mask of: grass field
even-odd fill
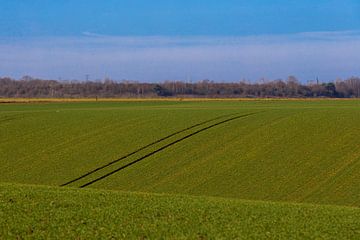
[[[169,198],[180,202],[178,194],[204,197],[189,197],[187,201],[205,201],[212,206],[223,203],[227,206],[233,203],[240,209],[247,209],[249,204],[266,212],[265,208],[272,206],[280,212],[289,210],[287,220],[291,222],[292,212],[307,206],[318,213],[325,211],[322,216],[330,220],[325,209],[335,209],[331,214],[341,216],[341,211],[347,211],[349,217],[355,217],[360,206],[360,137],[360,100],[313,100],[189,101],[150,101],[68,102],[19,103],[0,104],[0,164],[2,171],[0,182],[16,184],[36,184],[54,186],[67,186],[62,189],[52,188],[43,188],[38,191],[33,187],[29,188],[3,185],[0,200],[13,193],[20,199],[23,193],[29,191],[36,195],[33,202],[52,194],[64,193],[64,198],[58,201],[70,201],[72,195],[81,200],[88,194],[109,194],[109,198],[122,199],[149,195],[92,191],[78,191],[75,187],[168,194],[163,197],[156,195],[149,196],[167,204]],[[213,197],[282,202],[342,205],[356,208],[328,207],[254,202],[254,205],[236,200],[216,200],[207,197]],[[216,229],[209,236],[231,236]],[[233,222],[235,229],[228,234],[241,234],[234,217]],[[309,228],[299,222],[297,235]],[[84,210],[97,202],[90,200],[84,201]],[[179,234],[171,236],[195,236],[194,232],[187,235],[179,228]],[[24,209],[33,203],[24,201],[21,205]],[[359,232],[349,230],[339,234],[354,234]],[[328,229],[318,232],[327,237]],[[155,238],[159,233],[145,232]],[[274,222],[281,216],[274,213]],[[307,233],[316,234],[315,227]],[[320,216],[313,221],[324,221]],[[359,226],[359,222],[353,221],[354,226]],[[141,230],[136,236],[142,235]],[[290,233],[288,228],[284,233]],[[270,223],[269,219],[263,221]]]
[[[65,239],[142,239],[146,238],[155,239],[164,238],[181,239],[185,238],[198,239],[236,239],[350,239],[358,237],[360,233],[360,209],[346,207],[324,206],[248,201],[221,198],[195,197],[176,195],[163,195],[138,193],[113,192],[97,190],[84,190],[0,184],[0,226],[0,233],[3,238],[14,238],[18,236],[27,236],[27,238],[42,239],[54,238]]]

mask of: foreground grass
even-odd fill
[[[219,198],[203,197],[189,197],[185,196],[116,192],[97,190],[82,190],[67,188],[58,188],[18,185],[12,185],[0,184],[0,239],[40,239],[44,238],[61,239],[89,239],[112,238],[120,239],[147,238],[154,239],[165,238],[180,239],[184,238],[199,239],[209,239],[220,238],[235,239],[360,239],[360,209],[356,208],[328,206],[244,201]]]

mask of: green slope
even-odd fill
[[[318,203],[360,206],[360,149],[360,101],[321,100],[313,101],[175,102],[89,103],[18,104],[0,106],[0,164],[4,170],[0,177],[0,181],[52,185],[59,185],[67,182],[162,138],[192,126],[193,128],[179,133],[134,154],[127,158],[69,185],[74,187],[83,185],[137,160],[141,160],[89,186],[95,188],[132,191],[202,195],[262,200]],[[239,118],[230,120],[234,116]],[[199,124],[212,119],[215,120]]]
[[[356,208],[312,205],[246,201],[230,199],[203,197],[117,192],[97,190],[82,190],[67,188],[56,188],[0,184],[0,239],[112,239],[159,239],[163,238],[172,239],[267,239],[358,239],[360,235],[360,209]]]

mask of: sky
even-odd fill
[[[318,77],[325,81],[360,75],[360,0],[301,0],[254,0],[250,1],[236,0],[109,0],[105,1],[95,0],[0,0],[0,76],[19,78],[25,75],[50,79],[70,79],[84,80],[87,74],[91,80],[109,78],[117,80],[125,79],[154,82],[168,80],[196,80],[207,79],[218,81],[238,81],[244,79],[256,81],[262,78],[269,79],[285,78],[290,75],[295,75],[302,81],[312,80]]]

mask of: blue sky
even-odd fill
[[[254,0],[250,1],[234,0],[130,0],[61,0],[1,0],[0,5],[0,76],[20,77],[26,74],[46,78],[83,79],[85,74],[90,74],[94,78],[134,79],[142,81],[162,81],[168,79],[184,80],[190,76],[195,80],[207,78],[222,81],[236,81],[242,79],[256,80],[260,78],[284,78],[292,73],[304,81],[320,76],[325,80],[354,75],[360,75],[358,61],[360,24],[360,0],[303,0],[299,1],[287,0]]]

